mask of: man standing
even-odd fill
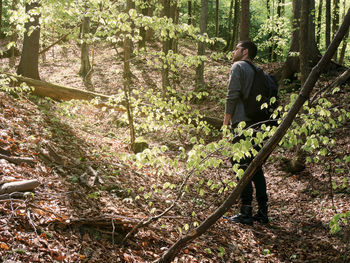
[[[237,127],[238,123],[243,121],[246,122],[247,126],[254,124],[254,121],[246,116],[242,98],[247,98],[251,87],[253,83],[255,71],[251,65],[247,61],[252,62],[257,53],[257,46],[251,41],[240,41],[233,52],[233,64],[231,69],[225,108],[224,125],[231,125],[232,130]],[[262,168],[260,165],[252,178],[256,191],[256,197],[258,204],[258,212],[252,217],[252,201],[253,191],[252,182],[249,182],[243,190],[241,194],[241,204],[240,213],[228,219],[234,222],[252,225],[254,220],[263,223],[268,223],[267,206],[268,197],[266,191],[266,182]],[[254,157],[246,157],[239,162],[242,169],[246,169]],[[235,138],[234,143],[235,143],[244,138],[240,137],[241,138]],[[253,146],[255,150],[259,151],[261,149],[257,146]]]

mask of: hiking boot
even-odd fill
[[[269,223],[268,214],[268,210],[267,205],[262,205],[264,206],[259,206],[258,212],[253,216],[253,220],[263,224],[267,224]]]
[[[251,206],[243,205],[240,210],[240,213],[236,215],[229,218],[228,219],[232,221],[232,222],[245,224],[248,225],[253,225],[253,220],[254,222],[252,215],[252,208]]]

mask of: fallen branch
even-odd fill
[[[40,55],[43,53],[44,53],[57,44],[63,40],[70,34],[72,33],[70,32],[68,33],[67,33],[62,36],[56,41],[50,45],[39,52],[39,56]]]
[[[335,81],[329,85],[328,85],[325,87],[316,92],[310,100],[309,103],[311,105],[314,103],[318,95],[322,93],[322,95],[323,95],[333,88],[337,86],[339,86],[346,82],[350,77],[350,68],[345,71],[345,72],[335,79]]]
[[[29,157],[12,157],[2,154],[0,154],[0,159],[4,159],[12,163],[18,164],[25,163],[32,164],[34,163],[34,159]]]
[[[304,84],[295,102],[277,129],[275,133],[268,141],[258,153],[245,171],[241,179],[233,191],[220,207],[205,220],[196,228],[188,234],[180,239],[175,243],[159,258],[157,262],[170,262],[175,258],[176,254],[190,242],[204,233],[224,215],[237,200],[245,186],[250,182],[256,170],[271,153],[276,147],[283,137],[291,125],[295,117],[305,102],[309,97],[314,86],[321,73],[329,63],[333,55],[350,26],[350,10],[349,8],[342,24],[332,42],[328,47],[326,52],[317,64],[312,70]]]
[[[35,179],[31,180],[28,180],[12,182],[5,183],[0,186],[0,194],[5,194],[15,192],[31,191],[32,190],[41,184]]]

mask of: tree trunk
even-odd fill
[[[305,82],[309,72],[308,61],[308,50],[307,45],[308,47],[308,38],[309,30],[308,32],[309,26],[309,21],[308,23],[310,8],[310,0],[302,0],[301,18],[300,23],[299,41],[300,53],[299,57],[300,61],[301,84],[302,86]]]
[[[200,34],[203,35],[207,32],[208,9],[208,0],[201,0],[201,5],[200,26]],[[197,66],[196,71],[195,84],[195,88],[197,91],[205,88],[204,73],[204,63],[202,60],[201,63]],[[197,51],[198,56],[203,56],[205,53],[205,46],[206,48],[205,42],[200,41],[198,44],[198,53]]]
[[[299,52],[299,32],[300,18],[301,0],[293,0],[293,14],[292,35],[289,53],[285,63],[283,67],[282,74],[282,78],[280,79],[287,79],[291,80],[295,79],[295,75],[294,74],[299,71],[299,57],[294,53]]]
[[[215,37],[218,37],[219,33],[219,0],[216,0],[216,11],[215,26],[216,30],[215,31]]]
[[[326,23],[325,40],[326,47],[327,49],[330,43],[331,37],[330,31],[331,33],[331,0],[326,0]]]
[[[346,50],[348,44],[349,30],[348,31],[346,35],[343,40],[343,43],[342,48],[340,52],[339,59],[339,64],[343,64]],[[345,17],[346,7],[346,0],[344,0],[343,5],[344,10],[343,13],[343,18]]]
[[[31,19],[25,23],[25,29],[22,52],[20,62],[17,70],[17,74],[21,75],[35,79],[40,79],[38,67],[39,57],[38,53],[39,53],[40,26],[39,21],[40,15],[34,14],[30,14],[33,9],[40,9],[40,1],[37,0],[30,3],[26,3],[25,9],[26,13],[30,15]],[[31,33],[32,27],[34,29]]]
[[[160,263],[167,263],[172,261],[178,252],[186,246],[190,242],[204,233],[219,219],[227,212],[236,201],[244,188],[253,176],[256,170],[273,151],[286,133],[300,109],[308,98],[317,80],[322,72],[330,61],[350,25],[350,8],[340,29],[325,54],[313,69],[307,80],[301,90],[297,99],[279,126],[274,134],[265,144],[245,171],[242,177],[233,191],[220,207],[205,220],[196,228],[188,234],[181,238],[166,251],[158,261]]]
[[[250,21],[250,9],[249,11],[250,4],[250,0],[242,0],[241,3],[241,18],[240,35],[240,39],[241,41],[245,40],[249,40]]]
[[[167,87],[171,86],[170,85],[169,76],[169,66],[166,58],[168,54],[171,47],[171,39],[170,41],[169,36],[168,34],[162,42],[162,50],[164,57],[162,71],[162,80],[163,96],[167,95],[166,94]],[[163,9],[161,15],[163,17],[171,18],[170,17],[170,0],[162,0],[163,5]]]
[[[89,90],[93,90],[93,86],[91,80],[92,67],[90,62],[89,53],[89,45],[87,42],[87,37],[90,32],[90,17],[84,15],[81,27],[81,38],[83,42],[81,46],[81,66],[79,71],[79,75],[83,78],[83,80],[85,87]],[[85,11],[86,13],[88,9],[87,2],[85,2]]]
[[[332,30],[332,37],[333,39],[338,29],[339,25],[339,0],[333,0],[333,13]],[[334,60],[337,61],[337,50],[334,55]]]
[[[267,19],[270,20],[271,18],[271,4],[270,6],[271,1],[269,0],[266,1],[267,15]],[[273,59],[273,45],[269,46],[269,61],[271,62]],[[271,31],[268,35],[268,39],[271,39],[272,38],[272,34]]]
[[[310,68],[317,64],[321,56],[316,43],[315,36],[314,11],[314,0],[310,0],[308,9],[310,12],[307,19],[308,23],[307,30],[308,31],[307,35],[302,37],[307,37],[305,42],[306,44],[305,49],[306,47],[307,60]],[[300,68],[300,64],[299,58],[290,55],[300,51],[299,40],[299,34],[298,26],[293,24],[293,29],[290,52],[284,65],[282,75],[282,79],[288,79],[292,80],[295,79],[295,73],[299,72]],[[299,21],[300,17],[300,12],[301,0],[293,0],[293,12],[294,16],[293,21]]]
[[[234,15],[234,20],[232,36],[232,40],[230,46],[230,50],[232,50],[234,49],[234,45],[238,43],[239,39],[240,17],[241,14],[240,9],[240,0],[235,0]]]
[[[141,40],[139,42],[139,48],[142,48],[146,46],[146,31],[145,27],[141,26],[140,29],[140,34]],[[141,8],[141,13],[143,16],[147,16],[148,14],[149,5],[148,1],[144,0],[142,0],[140,8]]]
[[[320,45],[321,26],[322,18],[323,2],[323,0],[319,0],[319,4],[317,20],[317,24],[316,39],[317,44]]]
[[[149,27],[146,31],[146,42],[149,42],[153,37],[154,31],[150,28]],[[150,17],[154,16],[153,15],[153,7],[151,6],[151,2],[150,5],[148,9],[148,14],[146,14]]]
[[[188,0],[188,25],[191,25],[192,23],[192,0]]]
[[[233,5],[233,0],[231,0],[230,4],[228,20],[228,32],[226,41],[226,45],[224,49],[225,52],[228,51],[231,44],[232,38],[231,34],[232,26],[232,21]]]
[[[2,0],[0,0],[0,38],[2,38],[2,13],[3,5]]]
[[[128,35],[126,35],[124,41],[124,61],[123,82],[124,92],[126,103],[127,115],[129,124],[130,140],[130,147],[133,151],[134,150],[135,142],[135,133],[133,117],[133,111],[130,98],[131,94],[131,75],[130,62],[132,51],[132,41]],[[126,13],[128,14],[130,10],[134,7],[134,2],[131,0],[127,0],[126,7]],[[132,32],[126,32],[126,34],[127,34]]]
[[[15,54],[16,52],[16,46],[18,46],[14,44],[10,49],[9,64],[10,68],[12,68],[15,66],[16,58]],[[10,41],[14,43],[18,42],[17,41],[18,36],[16,32],[16,26],[13,21],[11,24],[11,26],[12,32],[10,37]],[[17,11],[17,0],[13,0],[12,5],[12,9],[14,12]]]

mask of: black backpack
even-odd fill
[[[247,117],[251,119],[255,122],[260,122],[270,120],[272,120],[267,123],[270,125],[277,125],[277,121],[272,119],[271,115],[278,106],[279,105],[278,94],[278,83],[275,77],[271,75],[267,74],[261,69],[255,66],[249,61],[245,61],[254,69],[254,78],[253,83],[248,96],[246,99],[243,99],[244,108]],[[267,103],[267,107],[262,108],[263,103]],[[276,98],[272,104],[271,102],[271,98]],[[260,94],[261,96],[260,100],[257,100],[257,98]]]

